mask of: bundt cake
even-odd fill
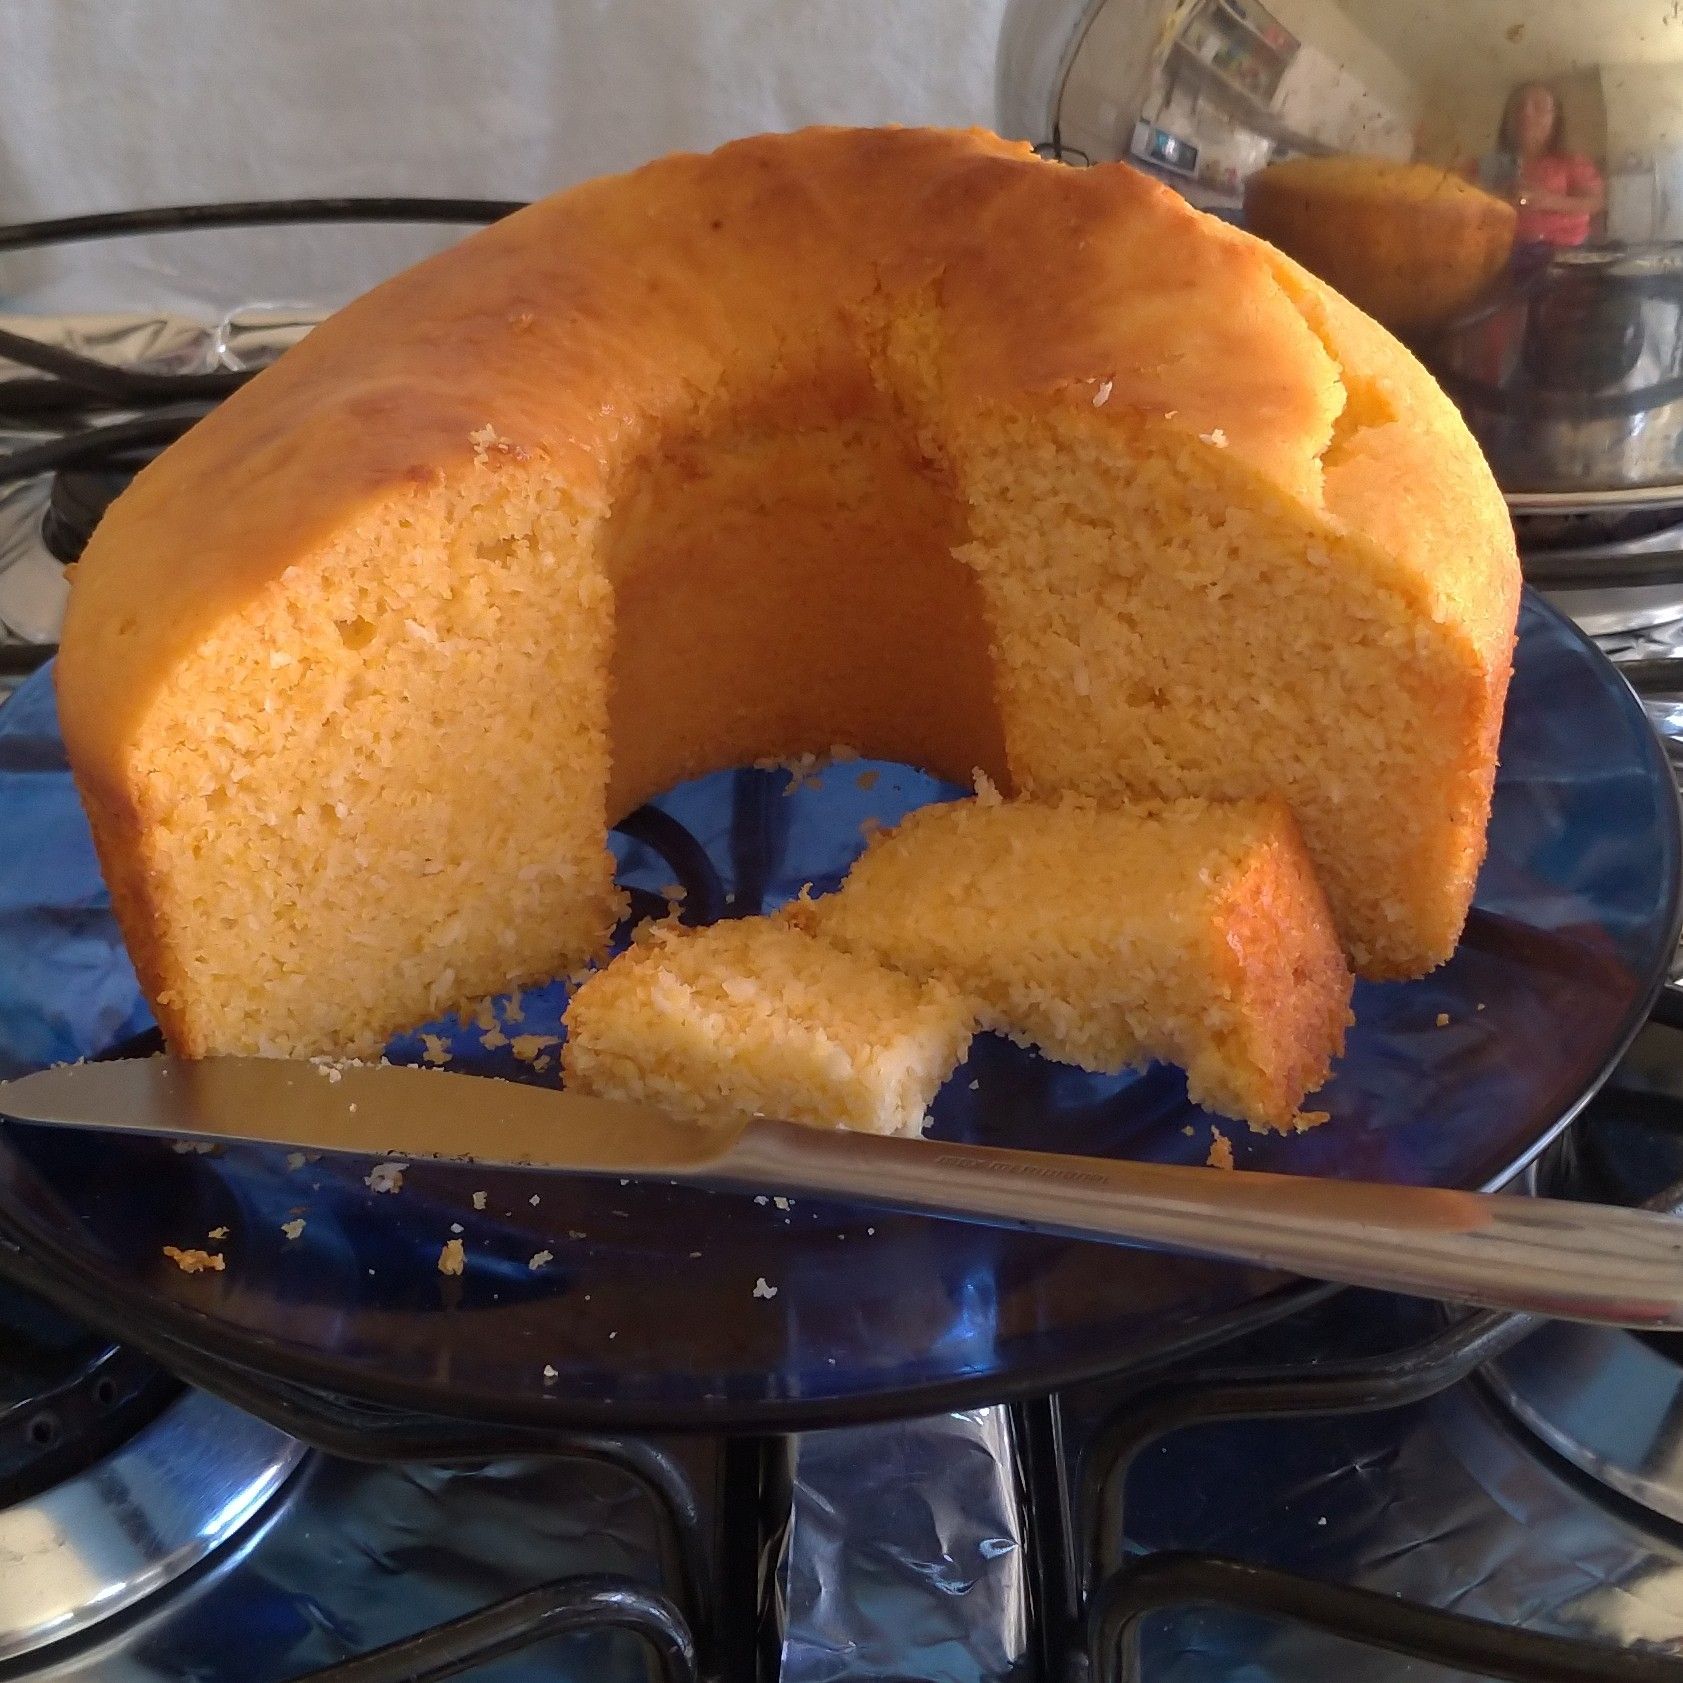
[[[975,1026],[972,1006],[941,981],[917,981],[866,958],[837,950],[781,921],[755,916],[689,930],[668,922],[643,927],[630,947],[579,988],[569,1004],[563,1066],[568,1089],[655,1105],[672,1114],[701,1117],[744,1113],[883,1134],[918,1134],[936,1091],[965,1055]]]
[[[1369,157],[1341,155],[1290,159],[1257,172],[1245,185],[1245,221],[1250,231],[1280,247],[1386,326],[1403,332],[1435,327],[1476,301],[1507,265],[1514,242],[1518,216],[1513,206],[1441,167]]]
[[[1304,1097],[1326,1079],[1350,1018],[1352,979],[1296,824],[1280,801],[1217,803],[1191,800],[1108,810],[1068,797],[1054,804],[971,800],[923,808],[874,840],[837,892],[792,905],[788,917],[826,941],[922,978],[945,981],[978,1003],[980,1024],[1089,1070],[1110,1071],[1159,1059],[1183,1066],[1194,1101],[1262,1129],[1294,1126]]]
[[[662,160],[540,202],[387,282],[322,325],[147,467],[107,514],[75,573],[57,676],[64,736],[131,956],[171,1044],[181,1053],[367,1051],[390,1032],[491,992],[569,969],[600,950],[618,909],[605,831],[652,792],[715,766],[848,745],[967,780],[977,767],[1021,795],[1283,797],[1295,812],[1347,949],[1369,976],[1419,974],[1453,950],[1482,855],[1519,576],[1504,506],[1467,430],[1427,375],[1389,336],[1288,260],[1122,165],[1077,171],[980,132],[815,129]]]

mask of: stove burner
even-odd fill
[[[258,1516],[302,1457],[303,1447],[272,1428],[202,1393],[187,1392],[100,1463],[0,1513],[0,1664],[56,1643],[118,1614],[183,1575]]]
[[[1683,1523],[1683,1333],[1649,1334],[1551,1321],[1486,1370],[1483,1378],[1490,1391],[1551,1450],[1602,1485],[1653,1513]],[[1587,1108],[1541,1178],[1545,1193],[1623,1204],[1654,1203],[1674,1207],[1683,1177],[1683,1033],[1655,1019],[1643,1032],[1609,1087]]]
[[[94,530],[108,507],[132,480],[144,459],[118,459],[98,467],[60,469],[52,474],[48,502],[41,521],[41,537],[47,549],[59,561],[66,564],[79,560]]]
[[[42,1300],[0,1283],[0,1562],[0,1664],[110,1616],[194,1565],[259,1509],[303,1452],[292,1440],[212,1399],[182,1392],[178,1383],[147,1359],[68,1319]]]
[[[177,1384],[150,1361],[69,1320],[44,1303],[15,1288],[0,1284],[0,1511],[86,1469],[155,1416],[177,1392]]]

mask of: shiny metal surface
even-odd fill
[[[1591,638],[1618,636],[1673,625],[1683,620],[1683,585],[1664,585],[1586,589],[1539,586],[1542,593],[1550,603],[1575,621]]]
[[[1639,1338],[1610,1329],[1556,1324],[1545,1327],[1491,1367],[1485,1378],[1497,1396],[1553,1450],[1618,1493],[1670,1519],[1683,1523],[1683,1370],[1675,1356]]]
[[[205,320],[163,310],[47,315],[0,314],[0,328],[122,367],[154,373],[190,374],[261,367],[302,336],[324,314],[319,308],[253,303],[216,315],[205,305]],[[0,642],[45,645],[56,642],[68,596],[64,568],[40,540],[50,481],[44,476],[0,484]],[[0,428],[0,454],[41,443],[49,434]],[[0,380],[31,373],[0,355]],[[11,686],[0,672],[0,699]]]
[[[683,1180],[764,1192],[839,1195],[862,1204],[1084,1238],[1157,1245],[1352,1284],[1453,1301],[1631,1326],[1683,1327],[1683,1221],[1652,1212],[1565,1201],[1142,1162],[866,1135],[753,1118],[697,1127],[647,1108],[513,1083],[414,1067],[223,1057],[189,1060],[161,1057],[57,1066],[0,1085],[0,1114],[38,1123],[220,1141],[251,1141],[324,1152],[463,1159],[481,1166],[531,1166],[591,1175]]]
[[[180,1578],[257,1517],[304,1456],[301,1447],[278,1431],[202,1394],[188,1392],[123,1445],[87,1471],[0,1512],[0,1662],[16,1659],[109,1619]]]
[[[994,1408],[878,1427],[808,1434],[798,1441],[794,1514],[784,1579],[789,1621],[779,1683],[898,1683],[907,1677],[986,1683],[1021,1677],[1031,1620],[1017,1459],[1005,1410]]]
[[[1191,1548],[1270,1564],[1322,1580],[1351,1584],[1514,1627],[1683,1656],[1683,1550],[1673,1529],[1596,1495],[1594,1486],[1552,1463],[1476,1384],[1462,1384],[1425,1404],[1328,1420],[1288,1419],[1207,1426],[1173,1436],[1141,1460],[1130,1485],[1128,1550]],[[1295,1623],[1181,1606],[1160,1617],[1146,1633],[1143,1675],[1153,1683],[1292,1683],[1325,1678],[1344,1683],[1476,1683],[1460,1670],[1430,1668],[1375,1649],[1339,1642]],[[1363,1297],[1351,1306],[1383,1349],[1396,1316],[1383,1301]]]
[[[1683,32],[1673,0],[1412,0],[1103,0],[1081,7],[1044,0],[1017,0],[1006,16],[1001,107],[1072,164],[1128,161],[1217,215],[1243,224],[1259,173],[1286,160],[1333,155],[1423,166],[1476,184],[1514,210],[1485,206],[1478,234],[1465,213],[1392,196],[1370,213],[1333,193],[1297,226],[1266,217],[1270,235],[1312,267],[1331,249],[1325,223],[1348,218],[1352,242],[1337,250],[1344,291],[1393,321],[1451,387],[1507,489],[1524,492],[1630,490],[1683,480]],[[1030,90],[1037,77],[1053,91],[1043,103]]]
[[[1498,283],[1496,294],[1461,321],[1444,324],[1417,346],[1459,405],[1503,485],[1523,488],[1636,487],[1673,484],[1683,473],[1683,248],[1559,250],[1530,272]]]

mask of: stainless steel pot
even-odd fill
[[[1514,492],[1648,487],[1683,482],[1683,243],[1521,253],[1485,302],[1416,347],[1458,403],[1505,489]]]

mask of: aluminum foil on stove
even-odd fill
[[[883,1683],[912,1678],[934,1683],[993,1683],[1014,1673],[1027,1647],[1028,1604],[1016,1461],[1006,1413],[997,1407],[914,1421],[807,1434],[798,1441],[794,1514],[786,1565],[787,1627],[781,1683]]]

